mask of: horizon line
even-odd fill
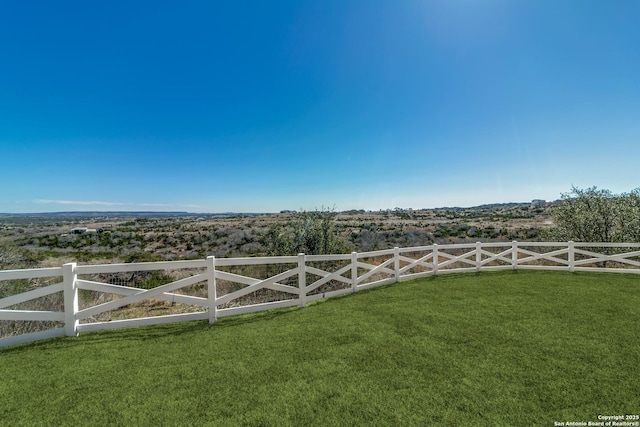
[[[74,214],[152,214],[165,215],[169,214],[196,215],[229,215],[248,214],[259,215],[302,212],[312,212],[319,209],[309,210],[282,209],[278,211],[232,211],[210,212],[172,211],[173,210],[161,211],[135,210],[82,210],[60,211],[22,212],[0,212],[0,215],[51,215]],[[356,211],[375,212],[401,210],[419,210],[450,209],[469,209],[487,206],[498,205],[521,204],[529,204],[535,201],[540,200],[546,203],[552,203],[560,199],[552,201],[541,199],[534,199],[530,201],[500,202],[486,203],[470,206],[443,206],[427,208],[400,207],[373,209],[357,208],[334,211],[337,213]]]

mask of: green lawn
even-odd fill
[[[334,425],[553,426],[555,421],[597,421],[597,415],[637,414],[640,410],[640,275],[510,271],[490,273],[445,275],[403,282],[317,303],[303,309],[296,308],[222,319],[212,326],[203,321],[85,334],[77,338],[54,339],[0,350],[0,425],[257,425]]]

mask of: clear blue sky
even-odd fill
[[[271,212],[286,209],[311,209],[336,205],[337,210],[469,206],[485,203],[555,199],[574,185],[581,188],[594,186],[624,193],[640,185],[640,1],[600,0],[436,0],[210,1],[24,1],[0,3],[0,212],[32,212],[78,210],[158,210]]]

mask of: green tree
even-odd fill
[[[552,213],[555,227],[552,231],[553,237],[562,240],[570,240],[584,242],[635,242],[640,241],[640,189],[636,189],[629,193],[615,194],[608,190],[595,187],[584,189],[573,187],[570,192],[562,194],[562,200]]]
[[[269,228],[262,239],[269,255],[292,255],[303,253],[312,255],[323,254],[349,253],[352,249],[351,244],[339,234],[335,226],[336,212],[332,209],[323,209],[309,212],[304,211],[295,215],[292,221],[285,225],[281,224],[275,224]]]

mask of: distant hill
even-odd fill
[[[84,218],[99,217],[129,217],[133,216],[146,217],[171,217],[180,216],[203,217],[218,217],[244,215],[264,215],[261,213],[237,213],[233,212],[213,213],[194,213],[183,211],[64,211],[62,212],[21,213],[0,213],[0,217],[39,217],[62,218],[76,218],[80,217]]]
[[[84,218],[105,217],[124,217],[131,216],[158,217],[175,216],[196,215],[185,212],[149,212],[139,211],[135,212],[125,211],[65,211],[63,212],[51,212],[29,213],[0,213],[0,217],[21,217],[44,218],[76,218],[80,217]]]

